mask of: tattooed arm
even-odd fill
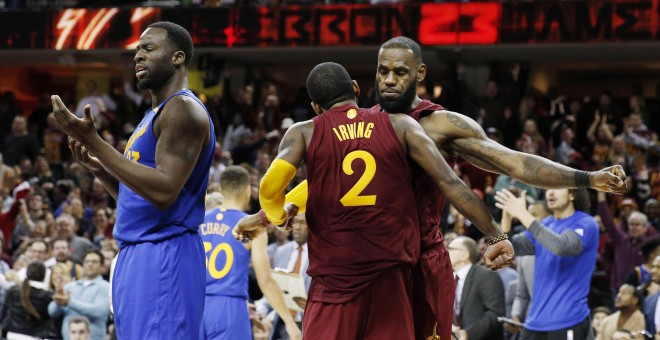
[[[417,164],[421,166],[434,181],[460,213],[470,220],[488,237],[495,238],[503,233],[490,214],[484,203],[478,198],[474,192],[463,183],[449,166],[433,143],[424,133],[423,129],[410,116],[398,115],[390,115],[396,131],[404,131],[404,144],[408,149],[408,154]]]
[[[406,115],[395,114],[390,116],[394,128],[411,158],[423,168],[439,187],[451,202],[465,217],[469,219],[484,233],[486,237],[493,238],[503,234],[501,230],[493,219],[484,203],[461,181],[453,170],[448,165],[429,137],[425,135],[424,131],[416,121]],[[493,270],[509,265],[513,259],[514,255],[512,245],[507,239],[489,246],[484,255],[486,266]]]
[[[449,152],[464,158],[476,166],[488,171],[506,175],[536,187],[545,188],[576,188],[576,174],[577,170],[536,155],[515,151],[507,148],[488,138],[480,125],[473,120],[458,113],[447,111],[437,111],[432,114],[421,119],[420,123],[426,132],[436,144]],[[625,192],[625,174],[621,166],[613,166],[599,171],[589,172],[589,180],[590,188],[602,191],[621,193]]]

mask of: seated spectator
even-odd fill
[[[640,246],[641,252],[645,260],[645,263],[634,267],[632,271],[629,272],[624,282],[633,286],[634,287],[640,286],[650,282],[651,278],[650,268],[654,259],[660,255],[660,238],[656,237],[648,240]]]
[[[644,300],[643,307],[643,311],[645,318],[645,322],[646,330],[652,334],[656,334],[656,330],[660,330],[660,317],[655,316],[660,316],[660,304],[658,304],[658,299],[660,295],[660,292],[656,292],[648,295]],[[652,281],[657,284],[660,283],[660,255],[654,259],[650,269],[652,277]]]
[[[69,340],[90,340],[90,322],[86,317],[82,316],[73,316],[69,321]]]
[[[592,329],[594,333],[597,337],[598,331],[604,318],[612,314],[611,310],[607,307],[601,306],[595,308],[592,312]]]
[[[620,287],[615,300],[615,306],[618,311],[604,318],[600,326],[596,340],[605,340],[613,338],[614,333],[618,330],[626,330],[632,332],[638,332],[645,329],[645,322],[643,313],[639,310],[639,306],[641,299],[641,292],[637,291],[632,285],[625,284]]]
[[[502,281],[497,274],[478,264],[479,254],[476,242],[471,238],[460,236],[450,243],[448,249],[451,262],[457,278],[457,282],[453,324],[459,339],[484,340],[490,340],[503,339],[503,330],[496,318],[505,314],[504,287]]]
[[[52,300],[52,292],[49,292],[43,282],[46,272],[46,268],[42,262],[37,261],[29,264],[27,268],[27,279],[20,284],[9,289],[6,300],[7,315],[3,321],[3,329],[8,330],[7,339],[18,338],[23,335],[39,338],[54,338],[55,334],[52,322],[48,313],[48,305]]]
[[[109,300],[109,284],[100,275],[104,259],[102,254],[97,250],[91,250],[85,254],[83,263],[85,274],[82,279],[67,284],[62,292],[56,292],[53,296],[53,300],[48,307],[48,312],[53,318],[63,314],[64,318],[62,329],[62,334],[65,340],[69,340],[69,320],[76,315],[82,315],[88,318],[91,324],[90,331],[92,339],[105,339],[106,331],[106,323],[110,313]]]

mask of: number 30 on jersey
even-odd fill
[[[206,266],[209,274],[212,278],[216,279],[220,279],[226,276],[232,268],[234,257],[233,251],[231,247],[228,243],[220,243],[214,249],[211,242],[204,242],[204,249],[206,254],[211,252],[210,256],[206,256]],[[218,256],[221,252],[225,252],[226,260],[224,265],[218,270],[217,260]]]

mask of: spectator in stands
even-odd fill
[[[645,260],[645,262],[633,268],[627,275],[624,282],[633,286],[636,287],[649,283],[651,280],[651,274],[650,269],[655,258],[660,255],[660,238],[657,237],[649,239],[640,246],[641,253]]]
[[[97,83],[93,80],[87,80],[85,83],[85,95],[79,102],[74,113],[77,117],[82,118],[83,116],[83,109],[86,105],[90,105],[92,117],[94,117],[97,121],[102,111],[116,111],[116,103],[106,94],[102,94],[99,92]]]
[[[645,202],[644,207],[644,213],[646,214],[650,224],[658,231],[660,231],[660,205],[657,199],[651,198]]]
[[[105,247],[101,248],[101,253],[103,254],[104,258],[104,264],[102,269],[102,273],[103,279],[109,282],[110,280],[111,273],[110,272],[111,268],[111,264],[113,260],[117,254],[117,250],[111,247]]]
[[[50,248],[47,242],[41,239],[31,239],[27,244],[26,252],[27,254],[26,258],[27,264],[37,261],[43,263],[49,258],[50,254]],[[27,277],[27,266],[17,271],[17,277],[21,280],[25,280]],[[51,274],[50,269],[46,268],[44,278],[41,280],[45,287],[47,287],[50,280],[50,276]]]
[[[471,238],[459,236],[450,243],[448,249],[451,262],[457,279],[456,296],[454,307],[454,331],[458,336],[459,340],[469,339],[474,340],[492,340],[503,339],[503,330],[496,318],[505,314],[504,287],[502,282],[497,274],[478,264],[479,254],[476,242]]]
[[[106,323],[110,313],[109,290],[109,284],[100,276],[104,258],[102,254],[97,250],[91,250],[85,254],[83,263],[85,274],[82,279],[72,282],[66,285],[63,292],[56,292],[53,296],[53,300],[48,307],[48,311],[52,318],[64,314],[64,318],[62,330],[62,334],[65,340],[69,340],[69,320],[76,315],[82,315],[86,317],[90,320],[91,339],[98,340],[105,339],[106,331]]]
[[[13,118],[11,126],[11,132],[4,138],[2,146],[2,151],[4,158],[4,163],[10,166],[18,165],[21,159],[25,158],[33,162],[39,154],[40,148],[38,139],[28,131],[26,117],[19,115]]]
[[[660,329],[660,305],[658,302],[660,295],[660,291],[655,291],[657,292],[651,293],[644,299],[643,308],[645,319],[646,330],[653,334]],[[650,269],[652,277],[652,282],[656,284],[660,284],[660,256],[654,259]]]
[[[595,308],[592,312],[592,329],[596,337],[597,335],[598,337],[598,330],[600,329],[602,321],[604,320],[607,316],[612,314],[612,312],[608,307],[602,306],[600,306]]]
[[[595,167],[608,166],[608,157],[610,152],[612,141],[614,137],[607,123],[607,118],[606,116],[601,119],[600,113],[596,111],[594,120],[587,130],[587,137],[589,142],[593,145],[592,160],[595,164]]]
[[[525,120],[523,127],[523,132],[516,142],[516,150],[532,154],[541,155],[539,156],[547,157],[547,151],[546,142],[544,138],[539,131],[537,127],[536,121],[530,118]]]
[[[279,247],[289,243],[290,241],[290,231],[288,230],[276,228],[269,228],[272,230],[268,230],[269,235],[274,235],[274,241],[270,243],[267,247],[267,252],[271,262],[271,266],[273,266],[273,261],[274,255],[276,251]]]
[[[47,266],[52,266],[56,264],[56,263],[60,263],[64,265],[66,269],[66,273],[69,274],[70,278],[74,280],[80,279],[83,273],[83,269],[81,265],[77,263],[70,259],[70,252],[69,243],[66,238],[59,237],[52,241],[53,256],[45,262]]]
[[[100,180],[95,177],[92,183],[91,190],[86,194],[87,202],[86,206],[93,209],[101,208],[105,208],[109,207],[109,202],[111,198]]]
[[[646,216],[638,212],[633,212],[629,215],[628,220],[629,225],[627,232],[622,228],[617,227],[614,223],[611,211],[607,206],[605,193],[597,193],[598,201],[598,213],[610,238],[614,253],[614,258],[610,273],[610,283],[612,290],[621,285],[630,271],[636,266],[640,265],[645,262],[641,250],[641,245],[651,237],[647,235],[648,226]]]
[[[596,340],[605,340],[613,338],[613,334],[618,330],[624,329],[631,332],[638,332],[645,329],[645,322],[643,313],[639,309],[639,305],[642,300],[641,293],[632,286],[625,284],[620,287],[615,300],[615,306],[618,311],[604,318],[601,323]]]
[[[52,321],[48,313],[48,306],[52,299],[52,292],[49,292],[47,286],[43,283],[46,272],[46,268],[42,262],[38,261],[29,264],[27,268],[27,277],[20,285],[16,285],[8,290],[6,299],[7,315],[3,322],[3,329],[8,330],[7,339],[26,339],[17,335],[40,338],[54,338],[55,334]]]
[[[90,323],[88,319],[84,316],[79,315],[72,317],[69,321],[69,340],[89,340],[91,335],[90,328]]]
[[[76,262],[80,261],[85,253],[89,250],[94,249],[94,245],[87,239],[74,235],[74,229],[76,221],[72,215],[63,212],[56,220],[56,224],[57,236],[68,240],[72,258]]]
[[[562,143],[554,150],[553,160],[565,165],[580,168],[579,162],[583,156],[572,146],[573,140],[575,136],[573,129],[569,127],[565,127],[561,133],[561,137]]]
[[[109,224],[109,217],[106,208],[98,208],[94,210],[92,222],[94,228],[90,238],[95,246],[100,250],[102,241],[108,236],[107,229],[112,227]]]
[[[496,194],[497,206],[519,220],[529,231],[515,236],[512,241],[517,255],[536,255],[534,274],[534,289],[522,339],[542,339],[569,332],[574,333],[574,339],[587,339],[592,336],[589,307],[587,301],[591,280],[591,274],[595,267],[598,245],[598,225],[594,218],[584,211],[589,211],[589,197],[586,189],[548,189],[546,193],[546,202],[553,215],[539,222],[527,211],[525,197],[517,197],[507,190],[502,190]]]

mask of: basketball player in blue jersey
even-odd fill
[[[119,339],[197,339],[204,307],[205,285],[204,251],[198,229],[204,218],[204,198],[215,144],[214,129],[204,105],[187,88],[187,68],[192,58],[193,48],[191,36],[183,27],[169,22],[157,22],[149,26],[141,35],[134,58],[138,88],[151,92],[153,107],[147,113],[130,139],[123,155],[118,152],[98,135],[88,106],[84,108],[84,118],[78,119],[67,109],[58,96],[52,96],[54,114],[63,131],[69,135],[69,145],[74,157],[91,171],[117,200],[117,218],[113,236],[119,241],[120,250],[113,275],[112,291],[116,330]]]
[[[267,252],[267,236],[264,232],[254,239],[249,246],[233,238],[231,231],[237,222],[246,215],[245,210],[249,208],[251,192],[249,173],[244,168],[237,166],[230,166],[220,174],[221,193],[225,202],[214,202],[213,194],[208,195],[206,202],[208,209],[200,229],[207,260],[206,295],[202,325],[199,340],[221,340],[252,339],[251,325],[247,308],[248,290],[248,268],[251,257],[259,286],[271,305],[278,313],[285,323],[288,336],[293,340],[301,338],[301,333],[285,305],[281,289],[270,274],[270,264]]]

